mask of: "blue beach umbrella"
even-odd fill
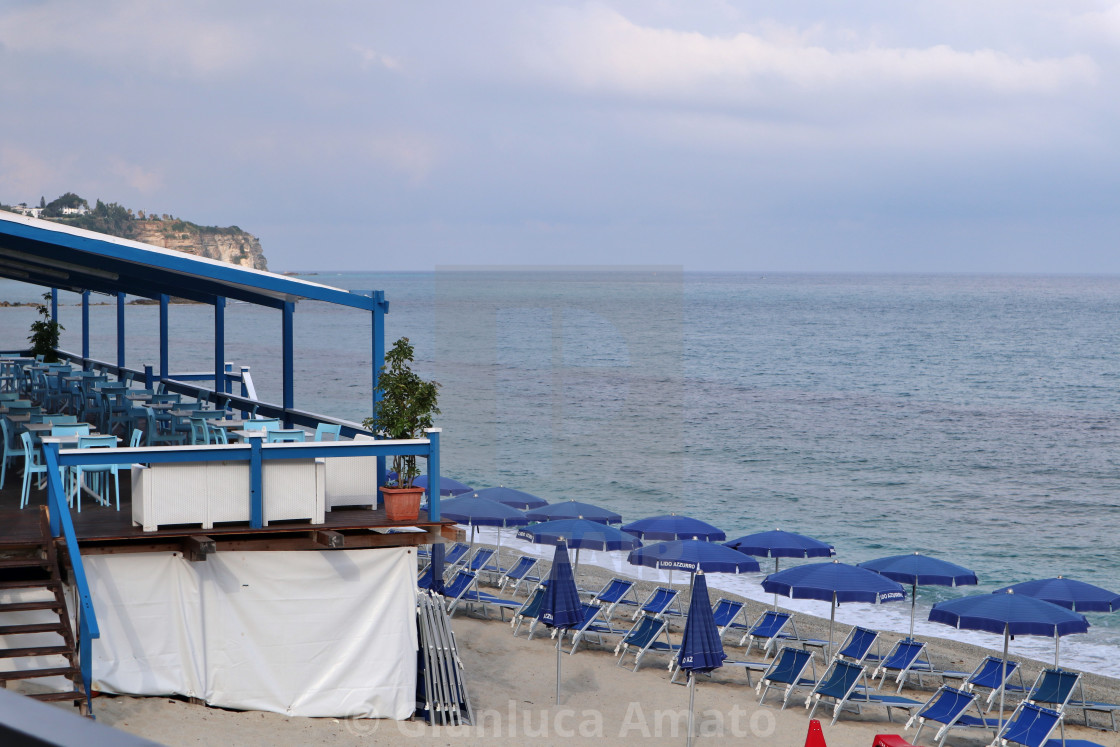
[[[500,486],[476,490],[474,496],[498,502],[522,511],[536,509],[548,505],[547,501],[529,493],[505,487]]]
[[[450,478],[441,476],[439,491],[440,496],[456,496],[465,493],[471,492],[473,488],[465,484]],[[427,492],[429,487],[428,482],[428,475],[423,474],[416,477],[413,482],[414,487],[421,487]]]
[[[992,593],[1004,593],[1010,590],[1017,594],[1022,594],[1047,601],[1077,612],[1113,612],[1120,611],[1120,594],[1087,583],[1059,576],[1051,579],[1033,580],[1019,583],[997,590]]]
[[[802,565],[771,574],[763,580],[762,586],[765,591],[794,598],[830,601],[830,619],[829,640],[825,661],[830,661],[836,608],[840,603],[849,602],[879,603],[905,600],[905,590],[900,584],[875,572],[833,560],[829,562]]]
[[[694,707],[694,672],[709,672],[722,666],[727,656],[724,650],[720,634],[715,622],[703,571],[696,573],[691,595],[688,614],[683,634],[681,646],[677,653],[677,662],[680,668],[688,672],[689,704],[688,744],[691,744]]]
[[[721,542],[726,539],[726,533],[705,521],[682,515],[670,514],[645,518],[623,525],[622,529],[644,540],[661,541],[692,539],[714,542]]]
[[[1006,680],[1006,664],[1010,637],[1017,635],[1053,636],[1057,640],[1060,636],[1087,632],[1089,625],[1087,619],[1081,614],[1033,597],[1007,591],[1003,593],[975,595],[938,603],[930,611],[929,620],[968,630],[977,630],[1004,634],[1002,679]],[[1002,730],[1003,706],[1003,690],[1001,687],[999,724]]]
[[[690,539],[686,540],[675,540],[648,545],[632,550],[628,556],[628,563],[670,571],[670,585],[673,570],[683,570],[693,574],[699,571],[727,573],[756,572],[760,570],[758,562],[752,557],[718,543]]]
[[[547,626],[563,630],[578,626],[582,620],[582,605],[574,579],[565,544],[559,541],[556,546],[547,586],[538,613],[538,619]],[[561,635],[556,635],[556,702],[559,704],[561,667]]]
[[[579,549],[587,549],[607,551],[618,550],[630,550],[641,546],[641,540],[614,527],[586,519],[577,518],[542,522],[524,527],[517,532],[517,538],[538,544],[562,544],[576,549],[576,567],[578,571]]]
[[[442,517],[471,527],[471,543],[472,549],[476,526],[509,527],[523,526],[529,523],[522,512],[507,505],[483,498],[474,497],[474,494],[464,494],[441,503]],[[496,564],[500,569],[501,537],[499,532]]]
[[[591,504],[572,500],[555,503],[525,512],[529,521],[539,521],[543,522],[564,519],[584,519],[603,524],[620,524],[622,520],[619,514]]]
[[[830,557],[835,555],[834,546],[808,536],[776,529],[743,536],[723,544],[746,554],[758,557],[774,557],[774,573],[779,571],[780,557],[795,558]],[[774,599],[775,610],[777,606],[777,594]]]
[[[968,569],[950,562],[922,555],[916,552],[912,554],[891,556],[858,563],[859,567],[869,569],[897,582],[912,585],[912,602],[910,632],[910,638],[913,639],[914,633],[917,587],[923,585],[956,586],[965,585],[976,585],[978,581],[976,574]]]

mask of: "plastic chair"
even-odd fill
[[[282,429],[282,424],[280,420],[275,418],[253,418],[255,419],[246,420],[243,425],[243,430],[275,430]]]
[[[0,451],[0,489],[2,489],[6,478],[6,471],[8,463],[18,457],[21,453],[19,449],[12,441],[8,422],[6,418],[0,416],[0,431],[2,431],[2,451]]]
[[[40,452],[33,446],[30,433],[24,432],[19,435],[23,445],[24,463],[20,508],[26,507],[29,501],[31,474],[37,474],[41,475],[37,489],[42,489],[47,474],[48,468],[46,464],[42,462]]]
[[[192,415],[190,418],[191,445],[210,445],[210,429],[206,421],[206,416]]]
[[[340,440],[341,424],[317,423],[314,439],[316,441],[336,441]],[[333,436],[333,438],[326,438],[327,434]]]
[[[86,423],[79,424],[74,423],[72,424],[53,424],[51,430],[51,436],[88,436],[90,433],[90,426]]]
[[[112,476],[116,493],[116,509],[120,511],[119,500],[119,464],[108,464],[106,465],[75,465],[73,479],[73,496],[76,500],[78,513],[81,513],[81,488],[83,475],[94,474],[105,477]],[[77,449],[116,448],[117,444],[116,437],[111,435],[91,436],[79,436]],[[98,500],[108,506],[108,499],[101,495]]]
[[[305,432],[300,429],[266,429],[266,442],[271,443],[304,442],[306,438]]]
[[[144,433],[141,429],[134,429],[130,437],[129,448],[135,448],[140,446],[143,439]]]

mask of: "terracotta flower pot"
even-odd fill
[[[399,488],[382,486],[380,490],[382,494],[386,518],[392,521],[405,521],[418,519],[421,499],[424,492],[424,488]]]

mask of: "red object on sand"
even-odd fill
[[[827,747],[821,726],[820,721],[815,719],[811,719],[804,747]]]
[[[875,738],[872,747],[915,747],[913,744],[907,741],[899,735],[878,734]]]

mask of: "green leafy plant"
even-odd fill
[[[441,414],[437,405],[439,382],[426,381],[413,371],[414,349],[407,337],[401,337],[385,355],[385,365],[381,368],[378,383],[380,398],[375,405],[373,415],[362,422],[364,427],[391,439],[408,439],[421,438],[425,429],[433,426],[433,415]],[[393,457],[393,469],[398,475],[398,479],[387,484],[391,487],[412,487],[414,479],[420,474],[416,456],[402,455]]]
[[[45,362],[56,362],[58,358],[55,351],[59,343],[60,333],[65,328],[55,320],[51,318],[50,311],[46,304],[36,304],[37,311],[41,318],[32,322],[28,339],[32,344],[32,355],[37,356],[42,355]],[[50,301],[52,297],[51,293],[45,293],[42,298],[46,301]]]

